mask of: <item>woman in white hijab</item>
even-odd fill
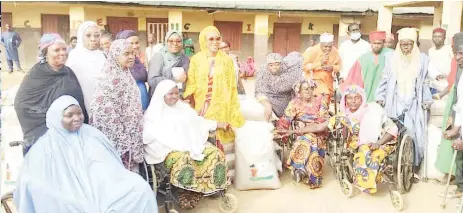
[[[173,80],[163,80],[157,86],[152,98],[149,106],[144,116],[144,129],[143,136],[145,155],[145,159],[148,164],[158,164],[164,162],[166,167],[170,170],[170,183],[176,187],[184,189],[180,197],[179,201],[181,208],[194,208],[202,194],[211,194],[221,190],[225,189],[227,170],[224,153],[207,141],[210,132],[219,128],[225,129],[230,128],[229,124],[205,119],[200,116],[187,104],[179,100],[179,90]],[[185,194],[189,194],[193,199],[186,198]]]
[[[83,92],[85,107],[90,110],[91,101],[92,101],[97,79],[100,75],[106,60],[104,53],[98,48],[100,47],[99,43],[101,32],[97,24],[90,21],[86,21],[79,26],[77,33],[77,43],[75,48],[69,55],[66,65],[72,69],[76,76],[79,82]]]

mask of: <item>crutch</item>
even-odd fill
[[[423,165],[424,163],[423,177],[422,181],[424,182],[428,182],[427,169],[428,158],[427,154],[428,146],[428,124],[427,126],[428,118],[428,110],[430,109],[426,109],[424,112],[424,122],[426,123],[425,128],[425,132],[424,139],[425,137],[424,144],[424,154]]]
[[[441,203],[441,208],[446,208],[446,201],[448,190],[448,189],[450,185],[451,176],[453,168],[454,167],[457,154],[458,151],[456,149],[453,154],[453,156],[451,164],[448,175],[447,182],[445,188],[443,200],[442,205]],[[459,204],[462,205],[463,203]]]

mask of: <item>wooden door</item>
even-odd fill
[[[148,18],[146,19],[147,27],[147,37],[149,33],[150,34],[154,34],[156,38],[156,43],[164,43],[165,36],[168,30],[168,19],[152,18]]]
[[[138,18],[134,17],[109,17],[108,15],[107,20],[107,24],[109,28],[111,35],[112,33],[114,37],[115,36],[120,32],[124,30],[129,30],[138,31]]]
[[[242,22],[237,22],[219,21],[215,21],[214,24],[218,29],[220,31],[221,35],[223,41],[227,41],[231,44],[230,49],[232,51],[241,51],[241,44],[242,26]]]
[[[63,39],[68,40],[70,35],[70,26],[69,15],[62,15],[46,14],[42,14],[41,16],[41,20],[42,26],[41,31],[42,35],[48,33],[56,33],[60,35]]]
[[[273,42],[273,52],[278,53],[284,56],[293,51],[298,51],[299,53],[300,48],[300,44],[301,24],[299,23],[274,23],[274,29],[273,33],[274,37]]]
[[[6,30],[5,25],[8,24],[12,25],[12,13],[1,13],[1,23],[2,31],[5,32]]]

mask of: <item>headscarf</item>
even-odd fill
[[[375,142],[378,140],[381,135],[383,127],[382,128],[383,123],[387,121],[388,118],[385,111],[381,106],[375,103],[367,104],[365,91],[357,85],[351,85],[345,89],[341,101],[341,110],[349,119],[353,119],[358,122],[360,122],[360,126],[358,146],[359,145]],[[347,106],[346,99],[346,95],[353,94],[360,95],[362,99],[362,102],[360,106],[355,112],[351,112]],[[397,128],[393,130],[387,130],[393,134],[397,132]]]
[[[181,41],[183,41],[183,38],[180,32],[174,30],[170,30],[172,31],[167,32],[165,38],[164,48],[161,52],[163,56],[164,60],[164,66],[168,67],[172,67],[173,65],[178,64],[184,54],[183,54],[181,50],[179,53],[174,54],[169,52],[168,49],[167,44],[168,46],[168,40],[171,36],[175,34],[179,36]]]
[[[103,133],[84,123],[77,132],[70,132],[63,127],[62,120],[64,111],[70,106],[74,105],[79,106],[78,101],[72,97],[64,95],[54,100],[46,114],[46,122],[49,129],[45,135],[40,138],[25,158],[14,196],[14,203],[21,212],[97,212],[101,211],[128,212],[157,212],[156,201],[149,186],[143,179],[123,167],[119,154],[111,145],[111,141]]]
[[[141,61],[137,55],[135,58],[135,62],[132,68],[131,69],[131,73],[133,77],[137,82],[138,83],[142,83],[147,82],[147,80],[148,76],[146,68]],[[124,40],[134,36],[138,36],[136,32],[132,30],[123,30],[117,34],[116,39],[124,39]]]
[[[287,55],[283,60],[280,54],[272,53],[267,56],[267,64],[262,65],[257,75],[256,80],[256,95],[264,94],[269,100],[272,105],[277,116],[281,116],[291,99],[293,95],[293,85],[299,80],[303,77],[303,72],[302,68],[303,58],[299,53],[293,52]],[[272,74],[268,69],[268,63],[280,62],[278,61],[282,62],[280,67],[280,71],[276,74]]]
[[[124,30],[120,32],[116,35],[116,39],[128,39],[130,37],[134,36],[138,36],[136,32],[132,30]]]
[[[403,28],[398,31],[399,35],[398,38],[399,42],[398,42],[396,47],[395,52],[392,58],[392,62],[391,66],[396,75],[398,80],[397,84],[399,89],[399,93],[407,97],[412,93],[415,85],[415,78],[419,75],[420,69],[420,52],[417,45],[417,28]],[[400,48],[400,40],[411,40],[414,42],[412,52],[408,55],[404,55]],[[407,62],[405,61],[409,61],[407,66],[403,67]]]
[[[201,120],[202,118],[197,115],[196,111],[187,104],[179,100],[172,106],[166,105],[164,98],[167,93],[172,89],[176,87],[176,83],[171,80],[163,80],[158,84],[152,97],[151,102],[144,116],[144,123],[145,129],[143,133],[143,139],[146,146],[158,147],[158,149],[167,148],[173,151],[189,152],[190,156],[197,161],[202,161],[204,157],[203,152],[209,133],[201,128]],[[152,150],[152,152],[145,148],[147,150],[147,155],[161,161],[166,156],[156,156],[156,153],[160,153],[160,150]]]
[[[199,35],[199,39],[200,47],[201,51],[206,51],[208,50],[207,45],[207,35],[212,32],[216,32],[220,37],[220,31],[214,26],[208,26],[201,31]]]
[[[98,26],[95,22],[89,21],[85,21],[85,22],[79,25],[77,33],[77,38],[76,49],[81,48],[85,48],[84,45],[83,40],[85,31],[89,28],[92,27],[98,27]]]
[[[85,31],[91,27],[99,27],[96,23],[90,21],[86,21],[79,26],[77,34],[77,41],[76,48],[71,51],[68,58],[66,64],[75,74],[81,86],[84,97],[85,103],[85,108],[90,109],[91,102],[93,98],[94,93],[97,79],[100,75],[103,69],[104,64],[106,60],[106,57],[102,51],[98,49],[94,50],[90,50],[84,47],[83,40]]]
[[[25,152],[27,152],[28,148],[34,144],[47,130],[45,118],[48,109],[55,99],[63,95],[70,95],[79,101],[80,105],[84,106],[84,97],[81,85],[73,71],[69,67],[65,66],[56,71],[52,69],[48,63],[37,63],[24,78],[19,88],[16,96],[14,105],[24,136],[25,148]],[[58,37],[55,35],[46,36],[42,41],[41,48],[46,48],[46,43],[50,44],[53,40],[58,41]],[[88,122],[86,107],[82,107],[85,117],[85,122]]]
[[[295,96],[299,97],[300,93],[300,88],[302,85],[302,84],[306,83],[312,88],[316,88],[317,85],[313,79],[311,78],[305,79],[307,78],[303,78],[299,80],[293,85],[293,91],[294,89]]]
[[[126,168],[133,168],[134,164],[143,162],[143,145],[141,133],[143,129],[142,122],[142,108],[140,92],[135,81],[128,70],[124,69],[119,62],[118,57],[125,52],[131,45],[127,40],[120,39],[114,41],[111,45],[109,52],[107,61],[104,68],[102,77],[98,79],[91,107],[91,125],[103,132],[111,140],[115,142],[117,150],[123,155],[123,161]],[[124,159],[124,155],[129,156],[129,159]]]
[[[66,43],[59,34],[53,33],[49,34],[44,34],[41,38],[39,44],[39,53],[38,58],[40,63],[46,63],[47,61],[46,57],[45,52],[44,50],[50,46],[56,43],[61,43],[66,44]]]

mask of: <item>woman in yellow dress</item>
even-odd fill
[[[208,26],[199,34],[199,40],[201,51],[191,58],[187,79],[186,88],[184,95],[185,99],[189,101],[199,115],[207,119],[219,122],[227,122],[233,127],[241,127],[244,123],[244,119],[240,111],[234,66],[232,59],[225,53],[219,50],[221,39],[220,33],[216,27],[212,26]],[[223,150],[222,144],[230,143],[234,141],[234,135],[231,129],[225,130],[221,129],[217,131],[217,147]]]

